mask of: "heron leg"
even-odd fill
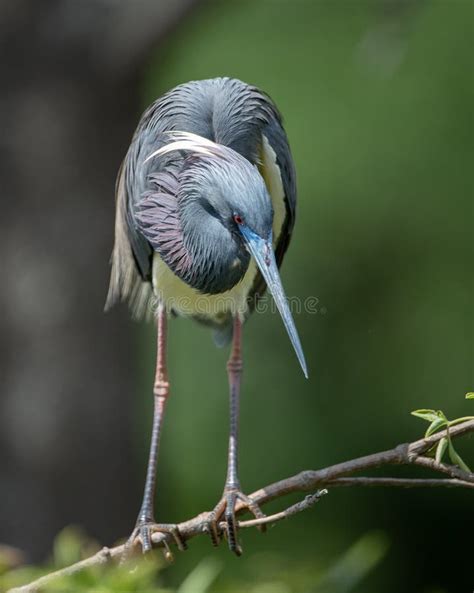
[[[167,323],[166,312],[163,306],[159,305],[157,316],[157,356],[155,377],[153,393],[154,397],[154,412],[150,448],[143,499],[135,527],[125,547],[125,552],[127,556],[135,542],[136,538],[140,538],[143,553],[150,551],[152,547],[152,533],[157,532],[163,532],[171,535],[180,550],[186,549],[186,545],[180,534],[176,524],[159,524],[154,521],[154,505],[157,462],[161,429],[165,407],[169,394],[169,384],[167,375],[166,356],[166,330]],[[167,545],[165,545],[167,555],[171,554]]]
[[[242,332],[242,323],[236,315],[234,322],[233,343],[230,357],[227,364],[227,368],[229,383],[230,407],[230,425],[227,474],[222,498],[211,513],[208,523],[208,529],[214,545],[218,545],[220,538],[219,521],[223,517],[226,527],[226,534],[230,550],[237,555],[241,555],[242,549],[238,541],[237,535],[236,504],[240,503],[240,508],[246,508],[257,518],[265,517],[258,505],[242,492],[238,475],[238,440],[239,422],[240,390],[243,365],[241,352]]]

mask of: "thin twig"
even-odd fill
[[[445,479],[407,478],[379,477],[340,477],[328,483],[329,487],[338,486],[381,486],[409,488],[422,487],[457,487],[474,488],[474,483],[456,479]]]
[[[289,507],[283,511],[270,515],[246,521],[239,521],[238,525],[239,528],[246,527],[250,527],[271,524],[288,518],[311,507],[320,500],[320,498],[328,492],[326,489],[322,489],[313,494],[307,496],[302,500]],[[220,527],[223,531],[226,524],[220,523]]]
[[[324,487],[371,486],[408,487],[459,487],[474,488],[474,474],[466,472],[453,465],[439,462],[424,455],[446,435],[446,429],[427,438],[399,445],[393,449],[354,459],[319,470],[308,470],[266,486],[250,495],[251,499],[260,505],[290,493],[314,491]],[[107,564],[121,557],[124,551],[124,546],[120,545],[113,548],[105,548],[89,558],[70,566],[44,576],[30,584],[10,590],[10,593],[39,593],[43,587],[56,580],[70,576],[92,567]],[[449,478],[404,478],[351,476],[360,471],[388,465],[414,465],[424,467],[449,476]],[[281,512],[259,519],[238,522],[241,529],[279,521],[307,509],[323,495],[319,491]],[[185,541],[206,532],[206,526],[209,520],[209,511],[176,525]],[[451,440],[474,431],[474,420],[470,420],[450,428]],[[174,544],[169,534],[153,533],[152,540],[155,547]],[[224,524],[220,523],[219,528],[224,532]],[[242,511],[241,507],[237,507],[237,512]]]
[[[420,457],[416,457],[412,460],[412,464],[427,468],[449,475],[451,478],[456,479],[474,484],[474,474],[465,471],[455,466],[439,462],[432,458],[421,456]]]

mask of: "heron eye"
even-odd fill
[[[234,220],[238,225],[242,225],[244,223],[243,218],[239,215],[235,214],[237,215],[234,215]]]

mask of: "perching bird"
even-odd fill
[[[213,511],[208,527],[214,542],[218,541],[218,521],[225,520],[229,548],[237,554],[241,553],[236,532],[235,505],[238,500],[257,517],[264,516],[257,505],[241,491],[237,465],[238,418],[241,370],[241,327],[268,286],[274,299],[306,377],[307,369],[301,345],[282,287],[278,270],[288,246],[295,221],[296,189],[294,165],[280,114],[270,97],[255,87],[232,78],[218,78],[187,83],[176,87],[152,104],[142,116],[118,175],[116,190],[115,244],[113,249],[111,279],[106,309],[119,300],[128,300],[137,316],[153,311],[157,325],[157,361],[154,388],[154,419],[143,503],[130,542],[140,535],[143,552],[150,550],[152,531],[171,532],[181,549],[184,544],[176,526],[155,523],[154,508],[156,465],[162,418],[169,391],[166,363],[166,323],[169,314],[188,316],[213,327],[218,345],[233,341],[227,366],[230,391],[230,430],[227,477],[222,498]]]

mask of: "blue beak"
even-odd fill
[[[307,366],[299,337],[291,314],[280,278],[277,264],[274,256],[271,233],[268,241],[262,238],[251,230],[244,224],[238,227],[244,238],[250,252],[254,258],[279,311],[301,367],[306,378],[308,378]]]

